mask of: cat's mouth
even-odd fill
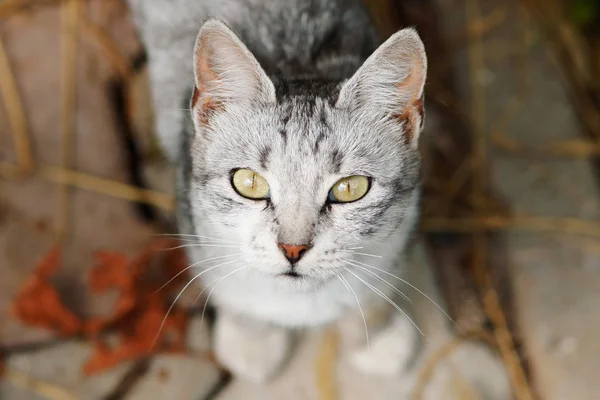
[[[304,276],[294,271],[287,271],[289,272],[282,273],[281,276],[290,278],[295,279],[300,279]]]

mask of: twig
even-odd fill
[[[325,333],[321,345],[316,362],[316,367],[315,371],[316,375],[316,383],[319,400],[335,400],[339,398],[338,390],[335,381],[335,364],[339,342],[339,332],[334,328],[329,328]]]
[[[5,178],[14,179],[19,179],[24,178],[31,173],[34,167],[34,162],[31,147],[31,142],[29,132],[22,101],[17,86],[14,74],[10,65],[2,38],[0,36],[0,93],[6,108],[8,120],[12,130],[14,144],[16,151],[18,161],[16,165],[4,162],[0,164],[0,175]]]
[[[483,302],[485,311],[492,322],[494,326],[493,332],[499,347],[500,353],[504,361],[510,377],[517,399],[528,400],[533,400],[534,398],[528,379],[515,348],[515,344],[507,322],[506,317],[502,310],[499,298],[497,294],[491,287],[491,278],[488,272],[486,275],[487,286],[491,289],[484,292]]]
[[[574,218],[558,218],[523,216],[498,216],[490,215],[467,218],[424,218],[422,226],[423,231],[450,231],[460,233],[471,233],[476,232],[510,230],[578,235],[591,237],[600,239],[600,222]]]
[[[93,23],[84,12],[80,12],[79,19],[80,25],[82,29],[87,35],[95,40],[111,65],[114,70],[120,75],[120,77],[126,80],[130,78],[132,72],[130,62],[125,58],[116,44],[115,40],[109,35],[105,28]]]
[[[600,143],[595,143],[589,140],[581,139],[576,139],[572,140],[564,140],[549,144],[546,148],[541,151],[543,153],[551,154],[555,156],[567,156],[573,158],[583,158],[600,156]]]
[[[40,175],[44,178],[59,183],[76,187],[134,202],[144,203],[153,205],[169,211],[174,210],[174,201],[173,197],[167,194],[150,190],[141,189],[122,183],[113,180],[102,178],[87,174],[54,166],[45,165],[40,167]]]
[[[5,19],[22,10],[27,7],[34,6],[34,5],[38,6],[43,4],[48,5],[57,3],[62,0],[4,0],[0,5],[0,19]]]
[[[221,368],[219,371],[219,378],[213,387],[203,396],[201,400],[217,400],[219,396],[227,386],[231,383],[233,378],[230,372]]]
[[[515,155],[540,158],[548,157],[555,158],[560,157],[582,159],[592,158],[600,156],[600,145],[586,139],[571,139],[554,141],[544,146],[530,146],[508,136],[500,132],[497,132],[491,136],[491,143],[498,149],[509,152]]]
[[[146,357],[136,361],[134,364],[110,393],[103,397],[103,400],[121,400],[126,399],[128,395],[131,391],[148,372],[151,365],[151,357]]]
[[[53,383],[32,377],[20,371],[10,368],[6,368],[4,372],[4,377],[13,384],[20,387],[34,392],[40,396],[50,400],[79,400],[79,398],[65,389]]]

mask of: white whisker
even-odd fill
[[[376,270],[392,277],[399,280],[413,289],[423,296],[433,304],[440,311],[457,327],[459,327],[454,320],[444,311],[442,307],[437,304],[434,300],[422,291],[407,281],[395,275],[384,270],[364,263],[354,260],[352,261],[363,266],[375,270]]]
[[[240,242],[230,241],[222,239],[211,238],[199,237],[193,237],[189,236],[191,237],[180,237],[174,238],[177,240],[189,242],[190,241],[194,241],[199,242],[203,241],[218,242],[232,243],[239,244],[243,244]]]
[[[193,303],[194,307],[206,289],[208,289],[209,286],[218,281],[222,278],[221,277],[217,277],[210,282],[204,285],[203,289],[200,292],[194,301]]]
[[[344,249],[339,250],[342,251],[344,251],[352,254],[365,256],[377,258],[383,258],[382,256],[378,255],[371,254],[369,253],[365,253],[353,251],[349,249],[348,250]]]
[[[219,241],[228,241],[234,243],[240,243],[241,245],[241,242],[228,240],[220,238],[211,237],[199,235],[191,234],[156,234],[157,236],[178,237],[197,238],[214,240]]]
[[[187,248],[204,247],[208,247],[229,248],[234,248],[239,249],[240,247],[241,246],[216,244],[190,243],[192,244],[186,244],[166,249],[163,250],[167,251],[174,250],[182,248]]]
[[[168,281],[163,285],[155,291],[155,293],[161,290],[165,287],[175,279],[186,271],[192,268],[197,266],[202,263],[219,259],[236,256],[241,256],[241,252],[236,254],[219,256],[206,259],[197,262],[192,264],[181,271],[174,276]],[[211,267],[211,269],[232,262],[240,260],[241,259],[236,259],[225,263],[219,264],[215,266]]]
[[[156,343],[168,316],[177,302],[181,296],[190,285],[197,279],[202,275],[207,272],[220,266],[221,265],[217,265],[204,270],[198,274],[193,277],[183,288],[176,297],[167,311],[165,316],[162,321],[152,345],[151,350],[156,344]]]
[[[218,280],[218,281],[208,294],[206,301],[203,308],[203,312],[202,312],[200,325],[202,325],[207,305],[208,305],[210,297],[216,288],[228,277],[242,270],[251,266],[253,264],[248,264],[235,270],[227,274]],[[196,299],[194,303],[195,304],[200,297],[202,293],[206,288],[206,286],[200,293]]]
[[[353,262],[345,260],[341,260],[346,264],[360,269],[364,272],[372,276],[373,276],[383,283],[389,287],[395,292],[405,299],[407,301],[412,304],[412,300],[405,294],[393,285],[375,273],[371,271],[364,267],[357,265],[351,263]]]
[[[232,245],[236,245],[239,247],[243,244],[239,244],[235,242],[231,242],[222,240],[204,239],[181,238],[180,238],[175,239],[181,243],[194,244],[213,244]]]
[[[343,268],[348,272],[354,276],[364,284],[385,300],[391,305],[398,311],[403,314],[406,319],[413,325],[424,338],[426,338],[424,333],[422,331],[416,324],[408,315],[404,310],[403,310],[385,294],[375,287],[367,282],[363,279],[347,268]]]
[[[366,336],[367,348],[370,348],[370,343],[368,329],[367,322],[357,295],[355,291],[351,288],[351,286],[345,278],[341,275],[336,273],[336,275],[349,292],[352,293],[356,301],[361,315],[363,320],[365,331]]]

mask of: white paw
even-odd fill
[[[253,321],[242,320],[227,314],[217,315],[214,334],[214,349],[217,360],[232,372],[236,376],[257,383],[263,383],[272,378],[286,359],[290,346],[290,333],[281,328],[260,324]]]
[[[390,325],[371,338],[369,346],[365,346],[351,353],[349,361],[355,369],[365,374],[388,377],[396,376],[405,369],[415,353],[417,346],[417,333],[415,329],[409,321],[403,316],[398,317],[394,317]]]

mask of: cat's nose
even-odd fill
[[[281,249],[285,256],[291,264],[296,264],[309,249],[311,247],[307,245],[291,245],[282,243],[278,243],[278,247]]]

